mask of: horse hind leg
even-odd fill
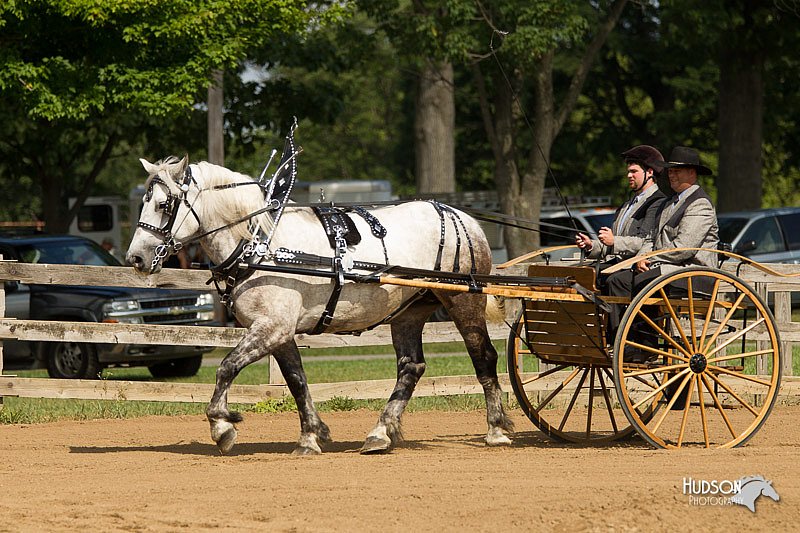
[[[510,445],[511,441],[507,434],[513,432],[514,426],[506,414],[502,402],[502,393],[497,374],[497,364],[498,356],[489,336],[486,324],[486,299],[484,295],[464,293],[456,295],[446,293],[438,294],[463,338],[478,379],[483,388],[486,402],[488,430],[485,441],[490,446]]]
[[[437,305],[429,304],[416,304],[391,321],[392,340],[397,359],[397,378],[395,387],[376,425],[369,433],[361,450],[362,455],[386,452],[402,440],[401,417],[412,395],[417,383],[424,373],[426,367],[422,346],[422,332],[425,322]]]

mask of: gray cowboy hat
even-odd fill
[[[658,173],[662,170],[656,166],[656,163],[664,161],[664,158],[660,151],[654,147],[649,145],[638,145],[629,149],[621,154],[627,163],[633,162],[642,164],[645,166],[652,168]]]
[[[707,167],[701,164],[699,154],[696,150],[688,147],[678,146],[673,149],[668,160],[664,162],[654,162],[655,165],[662,168],[694,168],[698,175],[711,175],[712,171]]]

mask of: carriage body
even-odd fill
[[[638,433],[654,446],[666,448],[688,446],[731,447],[743,444],[763,425],[777,398],[781,369],[778,334],[773,316],[761,297],[739,278],[719,269],[689,268],[660,276],[632,298],[602,296],[597,288],[595,268],[587,266],[531,264],[527,272],[531,278],[570,277],[595,298],[579,298],[580,291],[570,288],[530,286],[531,296],[522,298],[522,308],[510,335],[508,345],[508,367],[511,384],[520,407],[537,427],[554,440],[583,443],[614,442]],[[615,333],[609,332],[608,305],[621,305],[626,310]]]

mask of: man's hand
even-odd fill
[[[613,246],[614,242],[614,235],[611,229],[607,227],[601,227],[598,233],[598,237],[601,243],[609,247]]]
[[[581,249],[587,251],[591,251],[592,247],[593,247],[591,239],[586,235],[582,233],[577,233],[575,241],[577,246]]]
[[[647,271],[650,267],[650,261],[647,259],[643,259],[636,263],[636,268],[637,272],[642,273]]]

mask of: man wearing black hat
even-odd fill
[[[717,267],[718,227],[716,213],[710,198],[697,183],[698,175],[710,175],[712,170],[701,164],[698,152],[690,147],[674,147],[667,162],[654,162],[655,166],[667,169],[670,186],[675,194],[662,205],[651,234],[645,238],[639,255],[656,250],[668,250],[650,259],[643,259],[636,264],[634,271],[629,270],[613,273],[607,280],[609,294],[616,296],[630,296],[638,292],[651,281],[661,275],[689,266]],[[621,317],[619,308],[610,314],[610,328],[615,330]],[[702,248],[702,251],[691,250],[668,252],[679,248]]]
[[[659,189],[655,180],[660,171],[655,164],[665,161],[662,155],[655,147],[647,145],[638,145],[622,153],[627,167],[627,173],[630,189],[635,195],[621,206],[611,228],[604,227],[599,230],[597,239],[591,239],[583,233],[578,233],[576,237],[576,245],[587,252],[587,257],[613,263],[637,255],[643,244],[645,238],[651,233],[656,221],[656,216],[666,197]]]
[[[697,183],[698,175],[708,175],[712,173],[709,168],[701,164],[698,152],[688,147],[676,147],[670,155],[669,161],[655,164],[667,169],[670,186],[675,193],[672,198],[663,205],[654,232],[644,241],[641,254],[655,250],[682,248],[701,248],[709,250],[696,251],[669,252],[657,255],[652,261],[646,259],[637,263],[637,272],[645,272],[654,267],[660,266],[661,273],[668,273],[686,266],[717,267],[718,227],[715,209],[709,197]]]

